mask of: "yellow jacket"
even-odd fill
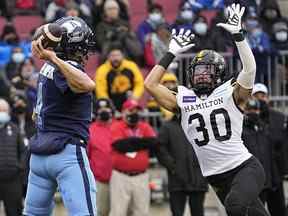
[[[124,59],[118,69],[114,69],[109,61],[107,61],[99,67],[96,71],[95,79],[96,87],[95,92],[97,98],[110,98],[114,95],[125,94],[130,90],[132,92],[132,96],[137,99],[143,95],[144,91],[144,81],[143,76],[137,65],[133,62],[129,60]]]

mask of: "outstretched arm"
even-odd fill
[[[251,50],[248,44],[241,31],[242,27],[241,23],[241,19],[244,13],[245,9],[244,7],[241,8],[239,4],[233,4],[228,7],[228,11],[229,17],[227,23],[220,23],[216,25],[222,27],[226,30],[231,33],[235,41],[240,57],[243,67],[242,71],[238,75],[236,84],[234,87],[233,97],[238,105],[243,106],[251,95],[251,92],[254,84],[256,72],[256,64],[255,59]]]
[[[153,67],[153,68],[146,78],[144,84],[146,89],[155,99],[159,104],[161,106],[174,113],[177,109],[176,94],[172,91],[171,91],[163,85],[160,84],[160,81],[169,65],[173,60],[177,54],[185,51],[189,49],[193,46],[192,40],[194,36],[189,29],[187,32],[182,29],[177,34],[174,28],[172,32],[172,37],[169,44],[169,49],[165,56],[161,59],[159,63]]]

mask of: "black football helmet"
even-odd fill
[[[54,22],[58,24],[62,27],[62,37],[61,41],[55,50],[59,57],[65,60],[73,60],[73,57],[76,57],[76,59],[81,59],[86,57],[89,52],[96,52],[96,44],[95,35],[85,21],[78,17],[74,17],[68,16],[70,17],[64,17],[59,19]]]
[[[223,56],[216,52],[212,50],[203,50],[196,54],[196,55],[191,62],[188,69],[187,74],[190,86],[193,88],[196,94],[205,94],[209,95],[213,90],[224,82],[225,72],[225,61]]]

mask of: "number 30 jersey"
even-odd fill
[[[193,147],[198,158],[200,166],[203,176],[209,176],[223,173],[235,168],[252,156],[244,145],[241,138],[242,132],[243,115],[241,110],[236,106],[233,96],[233,90],[232,81],[230,80],[216,88],[205,100],[199,98],[192,89],[188,89],[183,86],[178,86],[177,102],[178,106],[181,110],[181,124],[186,136]]]

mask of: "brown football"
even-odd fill
[[[40,26],[37,30],[36,30],[34,35],[32,38],[32,40],[36,40],[41,37],[43,48],[55,48],[61,40],[62,38],[62,30],[61,26],[55,23],[51,23]]]

